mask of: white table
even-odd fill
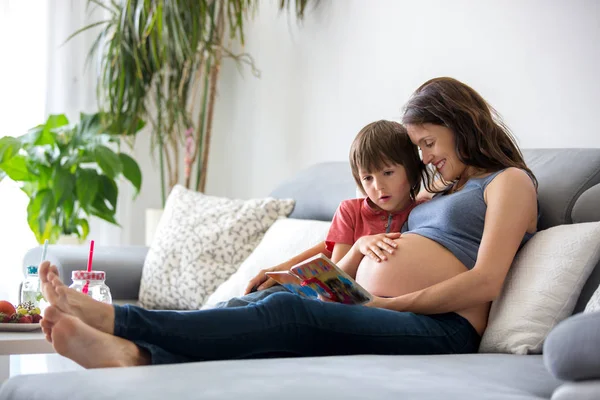
[[[45,340],[45,337],[41,330],[31,331],[33,332],[4,332],[0,331],[0,385],[10,377],[10,355],[37,354],[55,353],[51,344]]]

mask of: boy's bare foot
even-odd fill
[[[51,333],[53,346],[57,353],[70,359],[87,368],[122,367],[129,366],[146,365],[150,364],[150,358],[148,354],[132,342],[97,330],[87,325],[79,319],[63,312],[54,306],[50,306],[46,309],[44,321],[52,325]]]
[[[38,270],[44,297],[51,305],[57,308],[64,313],[71,315],[80,319],[86,324],[105,333],[114,334],[114,309],[111,305],[96,301],[89,296],[69,288],[60,280],[57,269],[54,265],[50,265],[49,261],[43,261]],[[49,322],[44,330],[45,335],[50,334],[52,327]]]

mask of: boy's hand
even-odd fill
[[[265,275],[266,272],[287,271],[293,266],[286,262],[270,268],[260,270],[258,274],[249,281],[245,290],[244,295],[257,291],[263,290],[268,288],[278,283]]]
[[[397,246],[393,239],[397,239],[400,238],[401,234],[397,232],[392,233],[387,233],[365,236],[358,239],[356,243],[360,252],[364,255],[378,262],[387,260],[387,257],[384,252],[391,254],[393,254],[394,250]]]

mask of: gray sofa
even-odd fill
[[[573,354],[591,354],[581,347],[591,345],[580,340],[569,340],[574,332],[585,332],[588,339],[595,340],[595,349],[600,348],[600,313],[573,316],[559,324],[550,335],[543,355],[471,354],[467,355],[415,356],[378,356],[368,355],[315,358],[297,358],[211,362],[115,369],[108,369],[13,377],[0,388],[0,400],[27,399],[62,400],[66,398],[97,399],[190,399],[194,398],[227,399],[361,399],[555,399],[600,399],[600,358],[590,358],[580,365],[580,357],[569,357]],[[540,207],[542,215],[539,228],[544,229],[556,225],[600,220],[600,149],[525,150],[526,161],[538,178]],[[298,200],[291,218],[330,220],[339,202],[355,195],[355,186],[347,162],[317,164],[278,186],[271,195],[278,197],[291,197]],[[98,246],[95,253],[95,268],[107,271],[108,283],[115,299],[136,301],[143,263],[147,247],[104,247]],[[59,267],[62,277],[70,277],[70,270],[85,267],[86,248],[50,246],[47,257]],[[574,312],[581,312],[600,281],[600,264],[588,279]],[[40,259],[40,248],[27,252],[23,265],[34,264]]]

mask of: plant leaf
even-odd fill
[[[82,209],[87,212],[88,209],[92,202],[95,198],[100,185],[99,176],[95,169],[81,168],[76,173],[76,183],[75,187],[76,191],[76,195]]]
[[[53,180],[53,189],[55,205],[56,207],[60,207],[65,199],[69,196],[73,194],[73,190],[75,189],[75,176],[68,171],[61,168],[54,169]]]
[[[27,208],[28,218],[27,218],[29,226],[34,233],[38,242],[42,243],[44,237],[49,233],[48,226],[53,210],[55,209],[54,204],[54,197],[51,189],[42,189],[31,198]]]
[[[22,146],[20,140],[9,136],[5,136],[0,139],[0,165],[4,162],[9,160],[16,155],[17,155]]]
[[[81,239],[85,240],[87,237],[89,233],[89,224],[87,220],[82,218],[76,220],[76,225],[78,229],[78,235]]]
[[[67,118],[63,113],[58,115],[50,115],[47,120],[43,128],[41,135],[37,139],[34,144],[39,145],[43,145],[48,144],[53,145],[56,143],[53,131],[58,128],[68,126],[69,122]]]
[[[35,175],[28,170],[26,161],[25,157],[21,155],[18,155],[13,157],[7,161],[0,164],[0,168],[14,181],[31,181],[35,180]]]
[[[141,189],[142,180],[142,176],[141,171],[138,164],[133,158],[128,155],[123,153],[119,153],[119,157],[123,166],[123,176],[132,183],[136,190],[135,196],[137,196]]]
[[[112,207],[111,211],[116,212],[117,201],[118,195],[118,188],[115,181],[104,175],[99,175],[100,184],[99,186],[100,190],[97,196],[105,199],[109,202]]]
[[[116,225],[119,225],[114,218],[114,211],[110,210],[105,203],[105,199],[97,195],[90,208],[90,214],[98,217],[106,221]]]
[[[120,160],[116,153],[106,146],[101,145],[94,148],[94,153],[95,159],[98,164],[102,170],[109,178],[113,179],[122,172],[122,165]]]

